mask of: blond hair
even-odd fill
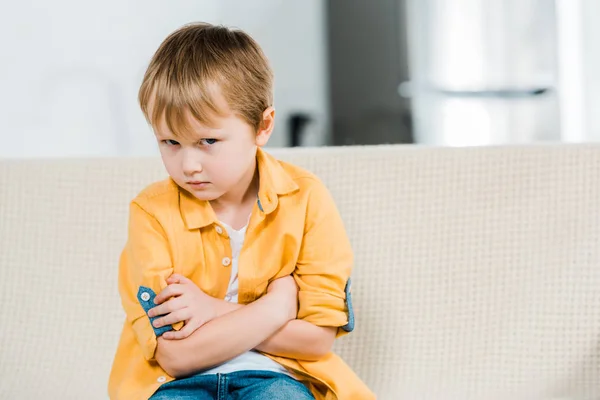
[[[205,23],[194,23],[182,27],[169,35],[162,43],[154,55],[143,78],[138,97],[141,108],[148,122],[156,127],[163,118],[171,132],[176,136],[192,134],[186,117],[191,116],[203,124],[209,125],[215,115],[225,115],[224,110],[217,105],[217,96],[220,92],[232,112],[241,118],[257,131],[261,125],[263,112],[273,104],[273,74],[266,57],[257,43],[245,32]]]

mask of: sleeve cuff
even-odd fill
[[[303,291],[298,292],[300,307],[298,318],[314,324],[318,326],[324,326],[339,327],[340,333],[348,333],[353,331],[355,326],[355,321],[354,312],[351,295],[351,282],[349,278],[344,289],[345,296],[334,296],[323,292]]]
[[[144,286],[140,286],[137,294],[137,298],[142,307],[147,315],[148,311],[155,306],[154,300],[156,296],[155,292],[151,289]],[[175,324],[175,326],[167,325],[159,328],[155,328],[153,324],[154,320],[161,316],[154,316],[156,317],[149,318],[151,326],[154,332],[157,337],[161,336],[164,333],[175,329],[179,330],[182,323]]]
[[[354,312],[352,304],[351,291],[351,279],[349,278],[346,284],[345,290],[346,298],[346,303],[348,318],[348,323],[340,328],[348,333],[353,331],[355,326],[355,321]]]

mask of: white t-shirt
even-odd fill
[[[282,373],[294,378],[294,376],[286,370],[283,366],[264,355],[254,351],[248,351],[223,364],[203,372],[202,374],[206,374],[229,373],[239,371],[259,370],[264,371],[269,371]],[[238,277],[238,263],[239,255],[243,245],[247,226],[239,230],[234,229],[221,221],[221,225],[226,228],[230,238],[231,250],[232,248],[231,277],[227,294],[224,300],[236,303],[238,302],[238,290],[239,286]]]

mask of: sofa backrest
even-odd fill
[[[476,148],[434,148],[415,146],[390,146],[272,150],[272,154],[312,170],[326,182],[338,204],[355,249],[356,261],[353,277],[353,297],[357,320],[356,331],[336,343],[336,350],[382,399],[530,399],[598,399],[600,390],[600,145],[546,145],[536,146]],[[0,398],[107,399],[106,382],[123,321],[116,283],[118,257],[125,240],[128,203],[142,187],[166,176],[159,159],[0,160]]]

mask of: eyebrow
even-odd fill
[[[194,135],[194,137],[190,137],[189,135],[176,135],[172,133],[168,134],[165,134],[154,131],[156,138],[162,140],[173,140],[181,142],[181,141],[192,142],[196,142],[203,139],[211,139],[209,138],[221,139],[227,136],[221,132],[213,132],[198,134]]]

